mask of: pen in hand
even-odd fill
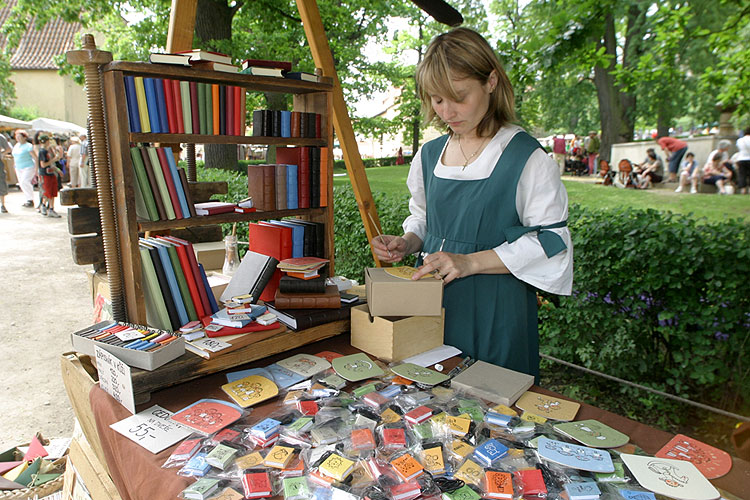
[[[382,242],[383,240],[383,235],[378,226],[375,222],[371,214],[368,211],[368,216],[378,234],[378,238],[380,238]],[[392,258],[392,254],[388,248],[388,243],[384,242],[389,258]]]

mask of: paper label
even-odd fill
[[[99,384],[102,389],[109,394],[133,414],[135,414],[135,404],[130,367],[125,363],[109,352],[99,346],[95,346],[96,365],[99,377]]]
[[[190,429],[170,419],[173,413],[157,405],[156,405],[148,409],[125,419],[110,425],[112,429],[130,439],[154,454],[158,453],[189,436],[192,432]]]
[[[192,342],[193,345],[202,349],[212,352],[217,352],[226,348],[231,347],[231,344],[212,338],[202,338]]]
[[[115,333],[116,336],[122,341],[129,341],[139,339],[144,337],[145,335],[139,331],[131,328]]]

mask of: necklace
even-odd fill
[[[478,148],[471,155],[467,157],[467,156],[463,149],[461,142],[461,137],[462,136],[458,135],[458,142],[459,148],[465,160],[465,161],[462,167],[463,172],[471,160],[482,150],[485,143],[487,139],[484,139]]]

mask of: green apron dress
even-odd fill
[[[565,221],[546,226],[523,227],[520,221],[515,202],[518,181],[529,157],[534,150],[541,147],[536,140],[524,132],[519,132],[510,140],[489,178],[473,180],[455,180],[436,177],[433,173],[448,139],[447,135],[426,143],[422,149],[422,165],[425,188],[427,229],[422,251],[426,253],[444,252],[466,254],[492,249],[507,241],[512,242],[525,233],[536,231],[548,258],[566,248],[562,238],[555,233],[544,229],[565,226]],[[445,309],[445,342],[458,348],[466,355],[514,370],[534,375],[538,382],[539,368],[537,313],[537,301],[535,288],[510,274],[478,274],[454,280],[444,287],[443,305]]]

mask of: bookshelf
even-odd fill
[[[101,72],[114,200],[118,245],[120,250],[125,308],[128,321],[147,325],[138,243],[139,233],[150,232],[164,233],[173,229],[194,227],[221,223],[244,222],[293,216],[325,224],[325,253],[330,262],[330,273],[334,269],[332,168],[333,128],[331,117],[333,84],[331,78],[318,82],[312,82],[226,73],[147,63],[113,61],[101,66]],[[261,211],[245,214],[233,213],[174,220],[144,221],[136,218],[134,173],[129,149],[131,144],[144,142],[167,144],[187,143],[198,144],[241,144],[327,147],[328,206],[319,208]],[[248,92],[269,92],[293,94],[293,111],[313,112],[321,115],[321,138],[291,138],[221,135],[150,133],[130,133],[124,80],[124,76],[140,76],[237,86],[242,87]]]

